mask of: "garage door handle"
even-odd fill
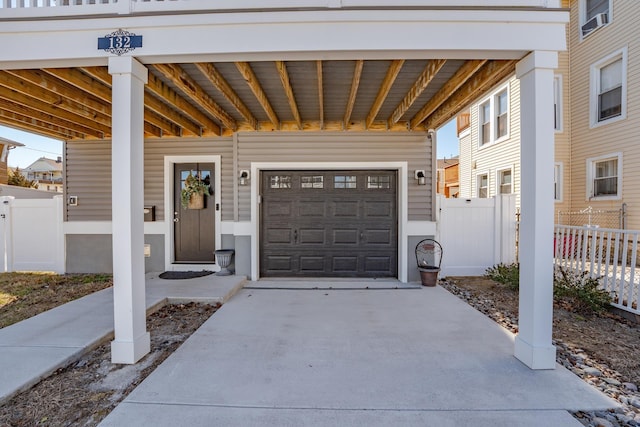
[[[364,242],[364,233],[361,232],[360,235],[360,241],[363,242]]]
[[[298,231],[296,230],[294,230],[294,243],[297,243],[298,235]]]

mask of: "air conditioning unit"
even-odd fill
[[[596,29],[608,23],[608,13],[601,13],[596,15],[586,22],[581,28],[583,37],[587,35]]]

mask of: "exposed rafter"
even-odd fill
[[[487,61],[485,60],[473,60],[471,61],[467,61],[445,84],[422,108],[410,121],[410,128],[415,129],[444,102],[482,67]]]
[[[196,63],[195,65],[214,86],[238,111],[254,129],[258,129],[258,122],[249,109],[224,78],[221,73],[217,70],[213,64],[209,63]]]
[[[149,73],[146,89],[154,95],[172,105],[191,120],[200,125],[203,129],[202,134],[205,135],[210,134],[221,135],[221,127],[216,123],[207,115],[195,107],[163,82],[157,77],[151,73]]]
[[[275,128],[279,128],[280,124],[279,120],[269,101],[269,100],[260,83],[249,63],[245,62],[236,62],[235,65],[252,91],[254,95],[264,110],[272,124]]]
[[[300,116],[292,86],[291,85],[289,75],[287,71],[286,65],[284,61],[276,61],[275,64],[287,98],[290,107],[295,120],[300,130],[304,129],[303,128],[302,121]]]
[[[414,103],[417,99],[424,91],[438,72],[445,64],[447,60],[430,60],[407,94],[388,119],[388,124],[390,127],[399,121],[406,112]]]
[[[182,68],[175,64],[157,64],[152,67],[157,70],[170,80],[182,91],[190,98],[204,109],[216,119],[229,129],[234,130],[238,127],[235,120],[227,113],[199,86]]]
[[[514,72],[517,61],[491,61],[486,64],[470,79],[451,96],[431,115],[425,121],[426,127],[435,129],[441,126],[456,115],[460,111],[476,99],[480,97],[494,86]]]
[[[357,60],[355,63],[355,67],[352,79],[349,97],[347,103],[343,120],[345,129],[349,128],[351,117],[355,103],[358,90],[362,74],[364,64],[364,60]]]
[[[366,127],[369,128],[375,119],[387,96],[404,63],[404,60],[393,60],[388,69],[385,77],[380,87],[377,95],[366,119]]]
[[[84,138],[84,134],[72,131],[37,120],[30,116],[26,116],[10,111],[5,110],[0,108],[0,118],[4,124],[30,132],[36,133],[50,137],[64,140]]]

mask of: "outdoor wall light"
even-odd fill
[[[242,170],[240,171],[239,180],[239,184],[243,186],[248,184],[248,182],[250,178],[250,174],[249,170]]]
[[[416,170],[414,173],[414,178],[418,181],[418,185],[426,185],[426,178],[425,171],[423,170]]]

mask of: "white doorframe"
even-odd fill
[[[179,271],[199,269],[207,269],[216,271],[220,269],[215,263],[205,264],[181,264],[175,263],[174,232],[173,212],[174,194],[174,165],[182,163],[214,163],[215,167],[214,176],[214,204],[220,205],[221,201],[221,155],[194,155],[190,156],[164,156],[164,197],[165,239],[165,271]],[[214,208],[215,234],[215,248],[221,248],[221,211]]]
[[[407,235],[408,215],[408,162],[402,162],[288,162],[268,163],[252,162],[251,167],[251,176],[256,178],[251,180],[251,280],[259,280],[260,216],[259,205],[261,201],[260,192],[260,173],[264,170],[392,170],[398,171],[398,198],[397,202],[398,210],[398,279],[402,282],[407,282],[407,249],[408,239]]]

